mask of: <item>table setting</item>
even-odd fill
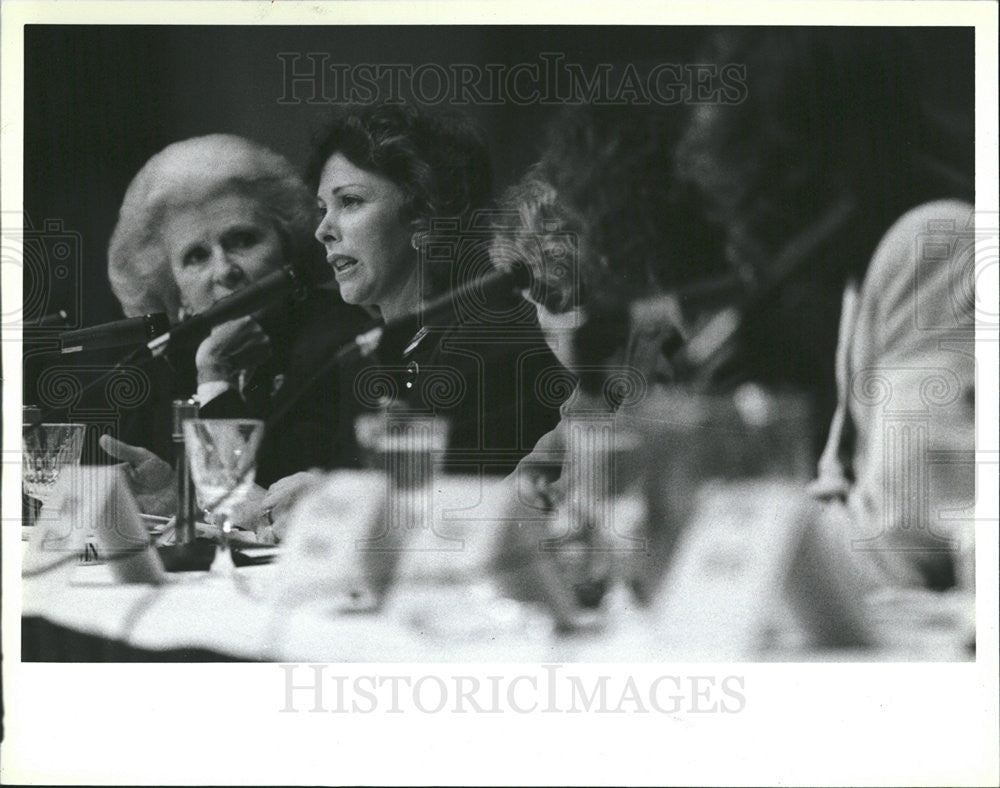
[[[791,405],[749,394],[738,399],[670,399],[668,409],[624,408],[613,421],[571,423],[566,456],[574,469],[560,505],[522,500],[517,478],[440,473],[434,460],[447,429],[410,419],[403,432],[368,418],[369,468],[320,473],[277,528],[235,528],[231,516],[251,494],[261,422],[189,419],[184,425],[187,458],[197,500],[193,536],[185,542],[177,518],[141,513],[122,466],[79,466],[66,451],[34,525],[23,526],[22,616],[32,630],[49,625],[124,646],[130,658],[156,660],[158,655],[199,653],[213,659],[307,661],[846,661],[974,660],[974,594],[968,584],[945,593],[916,589],[870,588],[859,582],[824,509],[802,495],[803,464],[793,421],[801,415]],[[546,593],[545,577],[571,587],[568,604]],[[510,560],[512,532],[529,548]]]

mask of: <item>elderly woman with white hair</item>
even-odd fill
[[[218,134],[176,142],[152,157],[134,178],[126,193],[110,244],[108,269],[111,286],[127,316],[163,312],[174,323],[203,310],[287,263],[307,277],[325,271],[313,234],[316,201],[291,164],[273,151],[242,137]],[[169,450],[169,399],[197,393],[203,417],[267,417],[279,398],[308,376],[321,358],[357,332],[368,318],[362,311],[345,305],[334,288],[314,291],[302,301],[289,300],[274,309],[222,324],[197,346],[192,365],[191,347],[173,348],[167,360],[169,385],[158,387],[143,409],[124,415],[123,436],[146,447],[131,446],[105,435],[101,445],[109,454],[132,464],[141,504],[157,509],[170,508],[158,494],[172,472],[158,456]],[[272,430],[261,450],[258,477],[264,484],[301,469],[338,463],[331,453],[334,411],[328,398],[336,395],[337,381],[323,378]],[[129,430],[129,421],[142,426]]]

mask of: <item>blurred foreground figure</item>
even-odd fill
[[[571,390],[557,428],[542,438],[510,479],[507,536],[502,541],[498,563],[513,575],[514,592],[544,598],[562,624],[571,625],[575,610],[597,607],[610,584],[625,583],[640,601],[646,601],[656,584],[674,534],[671,523],[658,522],[646,511],[650,432],[666,416],[659,410],[657,392],[678,378],[670,356],[682,343],[699,309],[678,296],[678,287],[716,278],[721,271],[721,248],[671,175],[671,149],[676,141],[681,115],[658,108],[587,108],[568,112],[554,124],[542,158],[507,195],[508,224],[497,231],[493,252],[495,266],[526,265],[532,273],[532,286],[525,296],[535,307],[546,339],[568,370],[546,384]]]
[[[843,293],[835,357],[821,347],[813,359],[836,373],[837,406],[813,491],[833,505],[847,546],[869,582],[947,587],[957,580],[953,556],[971,534],[970,508],[974,502],[974,226],[970,179],[954,145],[948,146],[921,107],[919,76],[896,30],[816,29],[743,30],[716,35],[711,56],[718,62],[747,64],[748,97],[742,104],[701,106],[693,115],[679,150],[680,172],[697,187],[726,234],[728,260],[750,286],[765,294],[744,320],[744,338],[757,350],[752,359],[775,368],[808,360],[806,341],[817,316],[830,311],[826,302],[808,296],[835,285]]]
[[[693,307],[674,293],[680,285],[721,272],[721,249],[691,203],[673,190],[669,154],[681,125],[676,116],[657,108],[589,107],[567,112],[553,127],[542,159],[509,194],[498,216],[489,259],[497,268],[525,267],[531,282],[514,314],[535,313],[547,346],[528,350],[516,388],[509,388],[498,432],[518,431],[530,451],[507,478],[493,483],[482,474],[418,485],[392,475],[392,462],[374,483],[391,494],[362,493],[372,480],[338,473],[291,513],[286,548],[304,554],[314,534],[334,543],[327,552],[343,562],[312,562],[311,579],[289,593],[303,599],[333,598],[336,609],[385,605],[428,632],[458,608],[466,625],[486,610],[485,634],[495,635],[504,629],[496,617],[514,597],[538,602],[559,627],[572,628],[591,616],[611,587],[625,588],[644,603],[659,579],[674,532],[674,520],[645,512],[651,441],[642,433],[644,416],[663,419],[658,392],[675,378],[670,353],[682,342]],[[318,194],[327,211],[318,230],[347,300],[384,309],[372,285],[402,279],[412,270],[413,254],[399,225],[407,215],[386,210],[387,239],[396,239],[392,261],[348,245],[350,221],[371,207],[339,201],[357,189],[337,188],[346,153],[326,160]],[[337,513],[335,521],[310,531],[322,509]],[[364,161],[347,185],[372,176],[373,165]],[[539,415],[557,409],[560,418],[538,431]],[[490,363],[483,370],[494,375],[507,365]],[[428,523],[452,507],[445,523]],[[561,364],[543,363],[553,352]]]

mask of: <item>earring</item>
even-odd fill
[[[411,246],[415,251],[419,251],[425,233],[421,232],[414,232],[411,237]]]

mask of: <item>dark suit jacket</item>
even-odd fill
[[[493,303],[490,310],[471,314],[459,308],[443,318],[424,325],[400,345],[380,348],[375,357],[355,364],[350,374],[341,376],[342,402],[349,412],[340,419],[341,428],[348,428],[360,413],[393,403],[414,413],[438,416],[449,422],[449,438],[444,467],[450,472],[468,473],[507,474],[559,420],[559,407],[568,391],[558,385],[566,375],[540,332],[533,309],[519,299],[505,303]],[[352,428],[341,436],[341,446],[354,445],[352,464],[360,459]]]
[[[303,301],[294,303],[277,318],[264,318],[261,323],[271,339],[276,354],[268,365],[255,371],[241,393],[230,389],[207,403],[199,410],[203,418],[258,418],[270,422],[258,456],[257,482],[265,487],[286,475],[316,467],[328,468],[352,464],[351,458],[344,455],[339,440],[341,409],[337,406],[342,371],[336,366],[324,368],[339,348],[359,333],[372,320],[363,310],[345,304],[335,292],[315,291]],[[289,404],[289,408],[274,421],[274,414]]]

